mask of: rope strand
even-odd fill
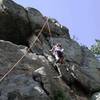
[[[51,32],[49,23],[47,21],[48,30],[51,38],[50,38],[52,43],[53,43],[52,34]]]

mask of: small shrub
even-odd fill
[[[54,100],[71,100],[67,98],[66,99],[65,93],[61,90],[59,90],[55,92],[54,96]]]

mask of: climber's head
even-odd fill
[[[61,43],[57,43],[58,48],[59,47],[62,47],[62,44]]]

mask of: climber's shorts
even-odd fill
[[[59,58],[62,58],[63,57],[63,53],[61,51],[57,51],[57,54]]]

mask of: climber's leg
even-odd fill
[[[59,67],[60,65],[60,63],[56,63],[55,68],[56,66],[56,71],[57,71],[59,75],[54,77],[55,78],[61,78],[62,76],[62,74]]]
[[[59,64],[64,64],[64,57],[61,57],[59,62],[61,63]]]
[[[57,69],[59,74],[59,77],[62,77],[61,71],[60,70],[59,65],[57,65]]]
[[[59,63],[59,59],[60,59],[58,55],[57,54],[55,55],[56,63]]]

